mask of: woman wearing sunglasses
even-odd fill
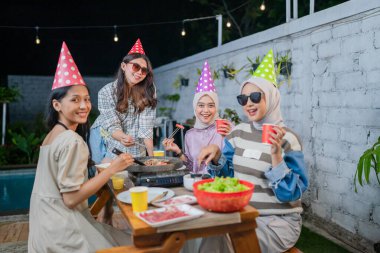
[[[100,114],[92,126],[89,140],[92,160],[97,164],[107,162],[115,158],[117,155],[111,152],[116,148],[124,153],[128,153],[135,157],[146,156],[146,151],[149,156],[153,156],[153,128],[156,115],[156,107],[157,103],[155,85],[154,87],[152,67],[150,62],[143,49],[139,38],[130,51],[123,59],[118,70],[116,80],[104,86],[98,93],[98,107]],[[106,206],[103,221],[107,223],[111,223],[112,209],[112,201],[109,201]]]
[[[259,211],[260,215],[256,220],[257,226],[256,232],[260,247],[262,252],[283,252],[294,246],[297,241],[301,231],[301,215],[302,210],[301,201],[302,193],[307,189],[308,181],[302,146],[296,134],[285,126],[280,111],[280,94],[275,85],[274,71],[267,66],[273,66],[273,53],[269,52],[252,78],[244,82],[241,86],[241,91],[237,99],[250,122],[237,125],[231,133],[226,137],[222,153],[218,146],[211,145],[202,150],[198,158],[198,162],[203,161],[216,171],[221,176],[232,176],[249,181],[256,186],[250,202]],[[214,237],[203,242],[202,248],[206,253],[222,244],[231,245],[227,237]],[[264,123],[275,124],[275,133],[271,133],[270,138],[271,144],[262,144],[262,128]]]
[[[156,116],[155,109],[157,102],[153,80],[153,74],[151,64],[142,47],[139,38],[128,54],[123,59],[118,70],[116,80],[108,84],[101,89],[98,94],[98,107],[100,114],[94,123],[91,129],[90,143],[92,154],[92,158],[95,163],[105,162],[104,158],[112,159],[117,156],[111,152],[115,148],[123,152],[131,153],[134,157],[146,156],[146,150],[151,157],[153,154],[153,127]]]

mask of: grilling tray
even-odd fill
[[[160,162],[167,162],[167,164],[157,165],[147,165],[143,166],[137,164],[129,166],[128,171],[131,179],[136,186],[161,187],[173,187],[178,186],[183,184],[183,176],[189,172],[183,164],[182,160],[178,158],[174,157],[144,157],[140,158],[134,158],[144,163],[147,163],[151,162],[160,164]]]

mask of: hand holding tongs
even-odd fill
[[[100,133],[101,137],[106,138],[110,138],[111,136],[111,134],[107,131],[101,127],[100,128]],[[137,142],[134,142],[134,145],[137,145],[143,147],[145,150],[146,146]]]
[[[121,155],[119,154],[124,153],[116,148],[113,148],[112,153],[116,154],[117,155]],[[135,158],[134,159],[134,163],[138,164],[142,166],[146,166],[145,165],[144,163],[140,161]]]
[[[180,124],[176,124],[176,128],[172,133],[172,134],[168,135],[170,136],[166,138],[170,139],[173,138],[176,133],[181,129],[185,129],[183,128],[185,127]]]

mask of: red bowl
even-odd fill
[[[208,192],[203,190],[199,190],[198,186],[202,184],[214,181],[214,179],[208,179],[204,180],[198,181],[193,184],[193,191],[196,198],[200,206],[201,206],[207,210],[217,212],[233,212],[238,211],[244,208],[249,202],[253,193],[254,189],[254,185],[248,181],[240,180],[239,179],[239,183],[243,184],[250,189],[244,191],[227,193],[217,192]]]

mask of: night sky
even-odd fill
[[[116,29],[119,39],[118,43],[113,42],[114,30],[113,25],[147,24],[151,22],[180,21],[186,18],[191,18],[212,15],[212,10],[200,10],[200,6],[196,3],[188,0],[146,1],[95,1],[38,1],[34,0],[26,1],[11,0],[1,4],[0,11],[0,26],[13,26],[40,27],[39,34],[41,45],[35,45],[36,32],[34,28],[26,29],[10,29],[0,28],[1,65],[0,74],[3,81],[6,75],[12,74],[29,75],[54,75],[60,48],[63,40],[65,40],[82,74],[89,76],[113,76],[122,58],[130,49],[137,38],[141,38],[145,52],[151,60],[154,67],[185,57],[184,49],[189,42],[194,46],[195,38],[182,38],[180,34],[182,27],[182,23],[121,28]],[[87,29],[44,29],[44,27],[61,27],[64,26],[113,26],[109,28]],[[205,22],[215,22],[215,29],[217,29],[216,21],[201,21]],[[216,34],[213,34],[212,39],[216,40]],[[200,47],[200,51],[205,49]]]

